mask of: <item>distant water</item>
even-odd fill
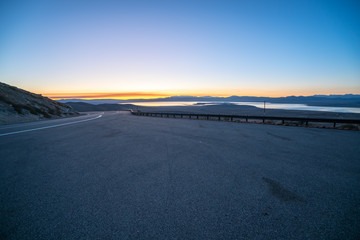
[[[347,113],[360,113],[360,108],[340,107],[316,106],[310,106],[303,104],[290,104],[274,103],[270,103],[266,102],[266,109],[274,109],[293,110],[297,110],[320,111],[334,112]],[[264,102],[219,102],[215,101],[211,102],[188,102],[186,101],[182,102],[178,101],[170,102],[163,101],[165,102],[138,102],[128,103],[140,106],[193,106],[195,105],[200,106],[213,105],[224,104],[245,105],[254,106],[260,108],[264,108]]]

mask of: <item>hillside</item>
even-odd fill
[[[137,107],[131,104],[98,104],[98,105],[81,102],[67,102],[66,104],[70,106],[76,111],[80,112],[93,111],[122,111],[136,108]]]
[[[0,124],[9,124],[14,123],[56,118],[76,115],[79,114],[70,107],[65,104],[58,102],[52,100],[46,97],[20,89],[16,87],[8,85],[4,83],[0,82]]]

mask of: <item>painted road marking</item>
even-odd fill
[[[37,125],[48,124],[54,121],[54,123],[65,119],[63,118],[55,118],[57,119],[46,120],[42,120],[33,122],[29,122],[19,123],[8,125],[0,126],[0,131],[2,130],[14,128],[27,127]],[[83,114],[85,115],[76,116],[76,119],[77,118],[81,119],[85,117],[88,117],[90,114]],[[68,119],[75,118],[75,117],[70,117],[66,118]],[[91,114],[92,115],[97,115],[95,114]],[[101,114],[103,114],[102,112]]]
[[[62,126],[74,124],[88,121],[97,119],[103,116],[104,115],[100,115],[94,118],[86,119],[73,122],[66,123],[43,127],[30,129],[18,131],[12,132],[1,134],[0,133],[0,137],[3,136],[16,134],[39,130],[51,128]]]

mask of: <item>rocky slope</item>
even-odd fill
[[[45,119],[60,118],[60,117],[73,116],[79,114],[70,107],[65,104],[55,101],[43,96],[23,90],[13,86],[8,85],[4,83],[0,82],[0,124],[7,124]]]

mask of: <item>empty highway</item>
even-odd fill
[[[100,112],[78,117],[5,126],[0,127],[0,239],[315,239],[360,239],[360,132],[340,130],[194,120],[157,118],[133,116],[128,112]]]

